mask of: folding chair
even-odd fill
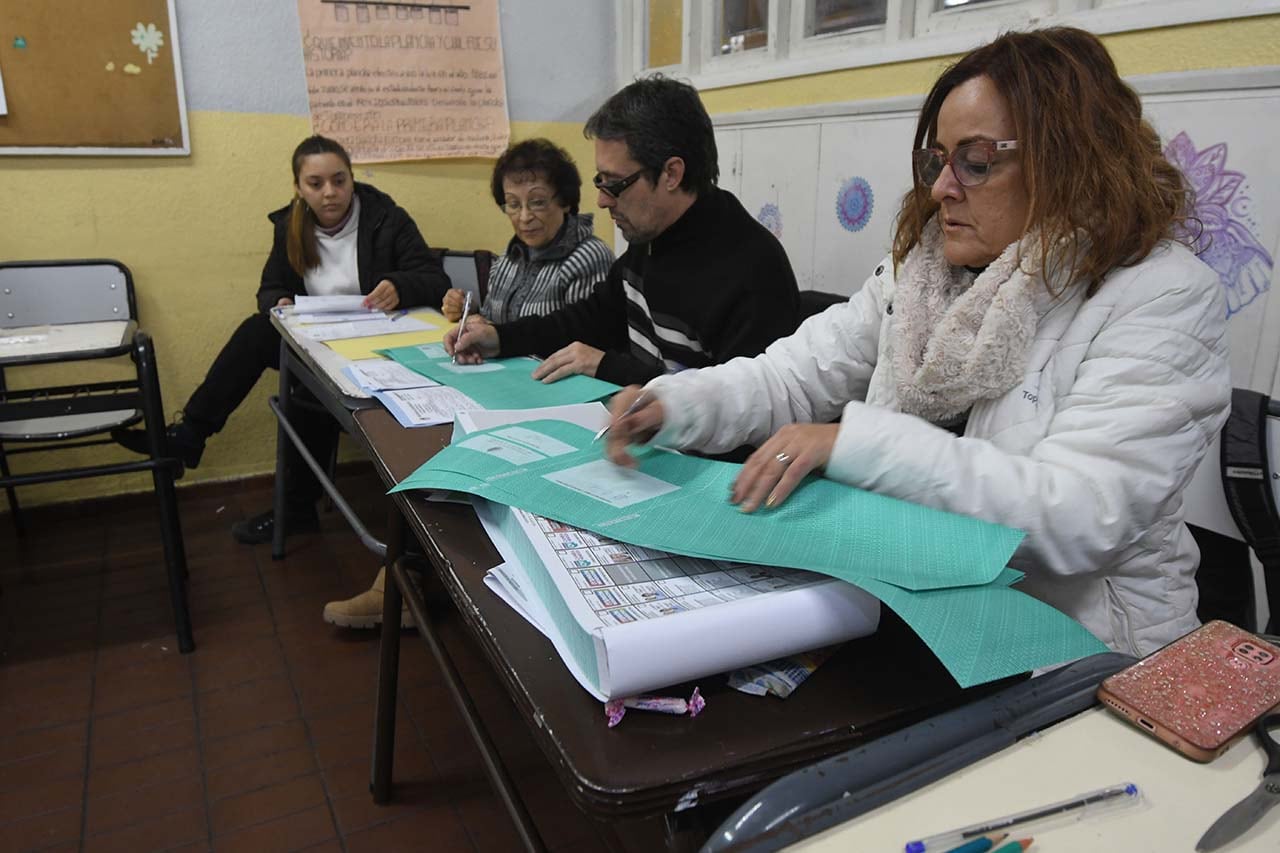
[[[477,300],[476,307],[486,299],[489,271],[496,256],[485,250],[468,251],[443,249],[439,251],[445,272],[449,277],[453,287],[473,293]]]
[[[5,490],[15,527],[22,536],[24,525],[15,489],[20,486],[150,470],[156,492],[171,601],[180,651],[186,653],[194,649],[187,597],[187,567],[173,479],[182,473],[180,460],[165,457],[165,422],[154,349],[150,336],[139,329],[131,274],[123,264],[112,260],[65,260],[0,263],[0,484]],[[140,421],[144,422],[152,452],[147,460],[12,474],[7,458],[18,454],[111,444],[109,438],[93,438]],[[135,365],[135,376],[127,379],[15,390],[6,388],[4,370],[21,366],[112,358],[128,354]]]

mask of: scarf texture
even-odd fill
[[[1031,233],[1008,247],[988,267],[976,276],[963,268],[950,265],[943,255],[943,233],[935,216],[924,229],[920,242],[910,251],[895,285],[892,362],[900,410],[942,425],[967,413],[974,403],[1003,395],[1022,379],[1037,324],[1035,293],[1044,286],[1038,275],[1024,271],[1039,269],[1036,237]]]

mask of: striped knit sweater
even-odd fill
[[[486,299],[481,312],[492,323],[504,323],[524,317],[548,314],[587,297],[596,284],[604,280],[614,260],[613,254],[606,244],[593,234],[591,214],[567,215],[563,226],[550,244],[539,250],[531,250],[514,237],[490,270]]]
[[[799,320],[799,297],[794,275],[780,242],[748,213],[733,195],[717,188],[697,199],[682,217],[649,243],[633,243],[588,298],[546,315],[497,325],[502,356],[537,354],[544,357],[576,340],[605,351],[595,376],[619,384],[642,383],[663,373],[720,363],[737,356],[757,356],[771,342],[794,332]]]

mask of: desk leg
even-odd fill
[[[284,558],[287,532],[285,526],[286,484],[285,480],[286,452],[287,443],[291,440],[282,425],[277,423],[277,444],[276,463],[273,490],[273,521],[272,560],[280,560]],[[290,353],[288,345],[282,339],[280,344],[278,397],[280,411],[284,417],[291,417],[291,386],[289,364]]]
[[[390,514],[389,534],[384,564],[385,568],[383,615],[380,640],[380,656],[376,705],[373,756],[370,787],[375,803],[381,805],[390,802],[392,786],[399,655],[401,638],[401,613],[403,596],[393,568],[402,557],[405,535],[405,522],[394,501],[387,500]]]
[[[426,641],[441,670],[444,681],[479,751],[491,784],[511,817],[525,850],[536,853],[547,849],[511,777],[502,762],[496,746],[488,734],[476,708],[445,646],[436,633],[425,604],[424,596],[415,589],[405,567],[405,561],[401,559],[387,569],[394,575],[394,582],[399,585],[422,638]]]

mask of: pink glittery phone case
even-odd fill
[[[1098,698],[1111,710],[1189,757],[1204,763],[1219,755],[1256,720],[1280,701],[1280,649],[1227,622],[1213,621],[1161,649],[1136,664],[1104,680],[1098,691]]]

